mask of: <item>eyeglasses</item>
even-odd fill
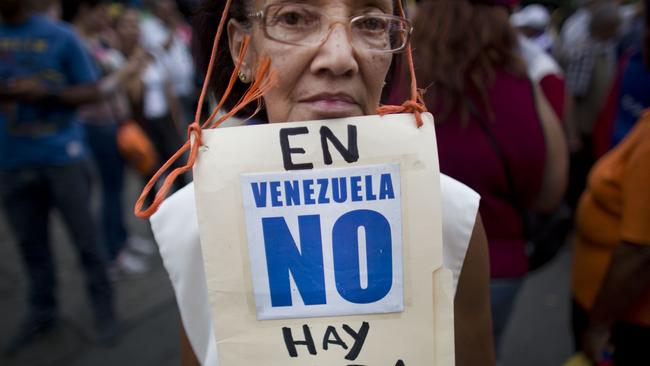
[[[408,20],[400,17],[384,14],[376,14],[372,13],[355,16],[348,19],[347,24],[334,19],[317,7],[305,4],[289,3],[279,3],[266,6],[263,10],[249,15],[252,19],[261,21],[264,34],[270,39],[287,44],[302,46],[316,46],[322,44],[328,36],[334,24],[339,23],[346,25],[354,48],[358,50],[368,50],[383,53],[395,53],[403,50],[408,43],[413,28]]]

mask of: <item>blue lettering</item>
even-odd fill
[[[361,190],[361,177],[359,176],[353,176],[350,178],[351,182],[351,197],[353,202],[357,202],[362,201]]]
[[[312,205],[316,203],[315,199],[314,198],[314,187],[313,189],[314,181],[310,179],[308,180],[304,180],[303,183],[304,199],[304,203],[307,205]]]
[[[253,195],[256,205],[257,208],[262,208],[266,207],[267,189],[267,184],[266,182],[262,182],[260,183],[251,183],[251,186]]]
[[[300,243],[300,251],[297,247],[295,242],[283,217],[274,217],[262,219],[271,301],[273,307],[292,306],[290,282],[290,273],[294,280],[305,305],[317,305],[326,303],[325,285],[320,220],[320,215],[298,216]]]
[[[281,184],[279,181],[272,181],[274,182],[270,182],[271,198],[272,206],[275,207],[282,207],[282,202],[280,199],[281,194],[280,190]]]
[[[366,304],[375,302],[385,297],[392,287],[392,252],[391,229],[388,220],[378,212],[370,210],[356,210],[345,214],[338,219],[333,227],[332,240],[336,286],[339,293],[347,301],[358,304]],[[366,240],[367,270],[367,288],[362,288],[359,255],[359,247],[358,232],[361,227],[365,228]]]
[[[300,205],[300,200],[299,181],[296,180],[292,181],[284,181],[285,196],[286,204],[287,206]]]
[[[369,201],[373,201],[377,199],[377,196],[373,193],[372,180],[372,176],[368,175],[369,176],[365,176],[366,196],[366,200]]]
[[[379,199],[382,200],[391,199],[395,199],[395,195],[392,182],[392,178],[390,174],[386,173],[381,175],[380,182],[380,188]]]
[[[326,195],[328,187],[329,180],[327,179],[318,179],[317,182],[320,186],[319,190],[318,201],[319,204],[326,204],[330,203],[329,197],[328,199]]]
[[[344,178],[332,179],[332,192],[333,200],[338,203],[344,203],[347,199],[347,182]]]

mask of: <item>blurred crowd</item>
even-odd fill
[[[650,364],[650,359],[643,345],[650,341],[650,184],[648,116],[644,110],[650,107],[650,46],[648,1],[581,0],[575,2],[499,0],[423,1],[411,5],[414,27],[413,42],[416,71],[426,105],[435,116],[441,171],[473,188],[482,195],[480,209],[489,242],[493,333],[497,357],[515,299],[527,274],[545,265],[569,240],[574,252],[572,275],[572,324],[577,354],[571,364],[626,365]],[[389,99],[397,104],[407,96],[398,86]],[[404,73],[396,75],[398,82],[407,77]]]
[[[423,99],[436,118],[441,171],[481,193],[481,213],[487,233],[490,253],[493,333],[497,350],[525,275],[549,262],[572,234],[575,255],[572,285],[575,348],[590,360],[604,365],[613,358],[610,346],[615,346],[617,365],[636,365],[650,339],[650,199],[650,122],[643,112],[650,107],[650,45],[647,1],[584,0],[570,1],[464,0],[448,1],[410,1],[409,15],[415,27],[412,40],[419,85],[425,87]],[[130,165],[145,183],[186,140],[187,125],[193,121],[202,75],[195,70],[192,54],[191,8],[199,1],[3,0],[0,6],[0,127],[9,132],[0,134],[0,194],[30,279],[28,316],[7,350],[13,352],[56,324],[57,314],[54,268],[48,237],[48,212],[55,207],[61,212],[80,257],[95,314],[98,341],[111,342],[118,335],[111,280],[146,273],[154,245],[150,240],[130,234],[125,224],[123,194],[125,169]],[[406,97],[407,74],[397,66],[384,100],[399,105]],[[100,220],[90,209],[91,188],[101,189]],[[182,176],[175,184],[181,188],[188,180]]]
[[[95,0],[29,1],[3,0],[0,10],[3,22],[0,27],[0,126],[8,132],[0,134],[0,165],[3,203],[12,230],[17,240],[30,279],[29,306],[26,319],[6,351],[13,353],[40,333],[56,326],[58,307],[55,274],[48,233],[49,212],[53,207],[60,211],[80,257],[95,315],[98,341],[111,343],[118,332],[111,281],[146,273],[150,266],[148,258],[155,250],[155,244],[149,239],[130,234],[126,224],[125,214],[130,208],[123,205],[125,170],[129,164],[145,183],[167,159],[184,143],[187,126],[192,120],[198,84],[190,51],[191,31],[187,16],[192,3],[169,0],[120,2]],[[99,216],[90,210],[91,191],[101,190]],[[177,184],[182,187],[187,181],[181,176]]]

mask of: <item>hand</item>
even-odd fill
[[[599,364],[603,361],[603,357],[606,352],[611,351],[610,341],[611,333],[611,328],[603,325],[590,325],[583,334],[582,343],[585,355],[595,364]]]
[[[149,60],[149,56],[146,52],[141,49],[137,49],[129,58],[122,67],[119,72],[119,78],[122,84],[127,83],[134,78],[138,77],[140,73],[142,73],[146,66]]]

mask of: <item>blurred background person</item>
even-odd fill
[[[29,280],[29,299],[24,321],[8,346],[7,352],[13,353],[32,341],[36,336],[53,328],[58,319],[58,304],[54,260],[49,241],[49,214],[52,208],[58,209],[69,231],[86,278],[87,290],[95,318],[98,342],[111,342],[118,333],[113,304],[113,291],[106,272],[106,258],[97,238],[89,205],[90,199],[89,173],[82,129],[75,115],[76,107],[88,101],[86,96],[89,90],[95,90],[97,77],[82,44],[70,28],[34,12],[29,0],[3,0],[0,4],[1,23],[0,28],[0,128],[0,195],[10,226],[16,238]]]
[[[610,86],[607,97],[598,114],[598,118],[594,127],[593,142],[593,153],[595,158],[599,158],[624,138],[639,120],[644,109],[650,107],[650,72],[646,65],[644,51],[644,28],[639,32],[638,24],[641,23],[645,28],[643,8],[643,1],[627,5],[628,7],[632,6],[635,12],[633,17],[627,21],[634,26],[627,25],[627,30],[619,43],[619,49],[623,50],[619,59],[616,75]],[[635,39],[633,44],[628,43]]]
[[[44,0],[40,1],[36,1],[31,5],[35,13],[39,13],[44,15],[50,18],[50,19],[59,20],[61,19],[61,11],[60,2],[57,0]]]
[[[193,61],[190,49],[192,33],[191,28],[187,23],[174,0],[150,0],[145,2],[147,11],[141,21],[141,44],[148,51],[156,55],[168,70],[172,90],[179,102],[179,114],[176,118],[183,128],[193,121],[197,96],[195,88],[195,73]]]
[[[584,23],[569,23],[572,19],[568,20],[563,29],[564,34],[561,52],[563,58],[568,91],[571,96],[573,106],[568,128],[572,139],[577,142],[572,155],[570,185],[567,194],[567,199],[570,206],[574,209],[580,195],[584,190],[586,177],[593,163],[592,135],[594,126],[601,107],[604,103],[616,70],[617,60],[617,43],[621,21],[617,5],[609,1],[603,0],[599,1],[593,0],[586,3],[573,17],[582,14],[580,19],[584,19]],[[586,25],[586,34],[578,38],[568,33],[568,28],[577,28],[579,24]],[[574,31],[581,35],[582,27]]]
[[[578,350],[583,351],[593,362],[601,362],[613,350],[614,364],[618,366],[650,364],[650,353],[646,350],[650,340],[650,225],[650,190],[650,114],[646,113],[626,138],[614,149],[597,162],[591,172],[587,188],[580,201],[576,215],[577,221],[572,285],[574,341]]]
[[[548,53],[552,52],[555,41],[555,37],[551,32],[549,28],[550,20],[550,13],[543,5],[537,4],[532,4],[524,7],[520,10],[514,13],[511,17],[511,24],[518,29],[524,37]]]
[[[594,8],[600,4],[608,0],[577,0],[578,8],[565,21],[562,26],[559,39],[561,48],[558,49],[558,53],[562,59],[565,53],[585,43],[589,37],[589,26]]]
[[[493,330],[497,351],[517,294],[528,268],[524,222],[524,210],[553,211],[563,196],[567,163],[565,142],[558,119],[542,118],[536,107],[536,99],[544,96],[535,94],[535,88],[527,76],[526,65],[519,56],[517,34],[510,24],[508,10],[514,1],[458,0],[421,1],[414,22],[413,44],[419,84],[428,86],[424,99],[428,107],[436,117],[439,154],[441,171],[471,187],[481,195],[480,213],[484,218],[489,245],[491,269],[491,293]],[[547,116],[555,117],[549,106]]]
[[[648,60],[648,39],[647,30],[644,32],[638,32],[638,23],[643,24],[644,18],[647,23],[648,12],[649,14],[647,2],[645,4],[645,14],[643,11],[644,2],[639,2],[636,7],[638,16],[632,21],[633,25],[628,33],[629,39],[635,43],[629,45],[624,56],[625,60],[625,64],[618,93],[618,107],[613,129],[612,144],[616,145],[622,141],[640,118],[643,110],[650,107],[650,70]],[[621,42],[625,46],[625,40]]]
[[[564,76],[562,69],[552,56],[550,52],[553,41],[552,36],[548,30],[550,18],[545,7],[534,3],[511,15],[510,21],[518,32],[518,45],[519,55],[525,60],[528,75],[533,82],[539,85],[553,108],[559,120],[564,121],[567,112],[568,98]],[[549,41],[537,42],[535,35],[548,39]],[[550,41],[549,48],[544,46]],[[514,6],[518,1],[511,2]]]
[[[158,153],[160,160],[158,167],[168,160],[182,145],[184,141],[180,131],[183,124],[179,119],[180,103],[173,89],[173,83],[169,68],[165,64],[161,57],[156,52],[150,52],[141,45],[140,13],[138,9],[128,7],[116,15],[115,26],[119,40],[121,53],[128,59],[136,58],[142,60],[138,77],[129,79],[125,86],[126,91],[133,116],[150,138]],[[180,176],[175,182],[175,187],[179,189],[188,183],[184,176]],[[178,167],[182,165],[178,160],[172,167]]]
[[[647,349],[650,339],[650,224],[650,110],[646,112],[617,147],[600,159],[591,171],[586,191],[582,196],[578,207],[572,289],[574,299],[573,310],[573,320],[575,344],[578,350],[583,350],[592,361],[599,362],[613,349],[613,363],[618,366],[650,364],[650,354]],[[642,54],[650,55],[650,17],[646,15],[646,31]],[[646,71],[650,69],[650,60],[645,58]],[[650,1],[645,0],[646,8]]]
[[[130,118],[128,101],[122,87],[127,80],[139,77],[138,72],[143,61],[137,58],[126,60],[118,50],[112,48],[109,41],[104,38],[113,39],[108,16],[108,1],[100,0],[63,0],[63,18],[74,25],[92,59],[105,87],[104,94],[99,101],[82,106],[79,110],[79,117],[84,125],[87,141],[93,156],[101,183],[101,231],[104,244],[107,250],[109,263],[109,272],[114,279],[122,275],[137,275],[145,273],[148,269],[147,261],[141,254],[152,254],[154,250],[154,242],[135,236],[129,236],[126,228],[122,201],[125,167],[125,163],[118,149],[118,126]]]
[[[552,108],[556,117],[562,124],[565,129],[567,125],[566,120],[571,110],[572,102],[567,92],[563,70],[553,57],[551,52],[555,36],[550,28],[550,17],[547,8],[538,4],[531,4],[510,16],[510,21],[518,33],[518,54],[525,62],[528,78],[539,87]],[[568,206],[564,203],[552,212],[540,214],[526,213],[527,218],[525,226],[528,238],[527,250],[529,257],[529,264],[530,270],[535,270],[544,266],[554,258],[564,245],[566,236],[572,227],[572,213]],[[518,1],[511,1],[509,5],[510,10],[516,8]]]

